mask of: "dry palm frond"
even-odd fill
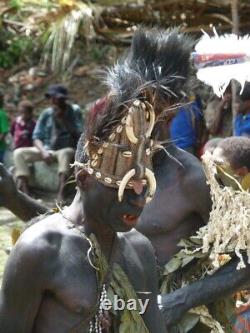
[[[231,187],[227,186],[221,187],[217,181],[215,176],[217,172],[216,166],[210,154],[206,153],[203,158],[204,167],[208,183],[210,186],[213,204],[208,224],[198,230],[196,238],[202,240],[202,251],[205,253],[210,253],[210,257],[213,261],[214,268],[218,268],[220,265],[219,258],[221,254],[234,253],[239,257],[240,261],[236,269],[238,269],[245,267],[242,254],[241,252],[246,252],[248,259],[248,263],[250,263],[250,235],[249,231],[250,227],[250,193],[242,189],[239,183],[239,190],[235,190]]]
[[[67,66],[70,59],[71,52],[81,23],[84,31],[84,36],[89,36],[93,33],[93,29],[92,24],[93,16],[92,9],[87,5],[83,3],[78,2],[74,2],[70,0],[70,6],[65,7],[61,10],[56,19],[52,25],[49,32],[49,37],[46,43],[45,48],[45,53],[44,60],[47,61],[51,53],[51,64],[52,70],[65,70]]]

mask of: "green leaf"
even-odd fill
[[[182,261],[178,258],[175,257],[167,263],[164,268],[165,268],[164,273],[167,272],[167,273],[171,273],[175,271],[179,268],[181,267],[182,263]]]
[[[190,256],[192,255],[188,256],[182,260],[182,267],[186,266],[188,264],[194,259],[197,257],[195,256]]]
[[[186,333],[188,332],[198,323],[199,319],[199,315],[196,314],[186,313],[182,318],[178,324],[179,325],[177,325],[179,329],[179,333]]]

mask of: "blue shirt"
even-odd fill
[[[170,137],[173,143],[178,147],[184,149],[195,146],[197,139],[197,133],[196,122],[202,119],[202,115],[201,110],[199,106],[198,102],[195,101],[190,104],[181,107],[172,121],[170,127]]]
[[[235,119],[234,126],[234,131],[236,136],[249,136],[250,138],[250,114],[242,115],[244,114],[238,114]]]
[[[32,138],[33,140],[37,139],[41,140],[43,144],[46,149],[54,149],[52,139],[53,141],[53,137],[55,130],[55,124],[54,111],[52,107],[51,107],[44,110],[39,117],[34,130]],[[65,116],[69,119],[71,126],[75,129],[79,137],[83,130],[83,123],[81,111],[78,105],[74,104],[73,105],[69,105],[69,107],[66,111],[66,115]],[[65,127],[61,126],[60,129],[60,134],[62,138],[61,143],[62,147],[57,149],[64,148],[70,146],[66,143],[69,141],[67,137],[71,136]]]

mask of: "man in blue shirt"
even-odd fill
[[[28,163],[42,160],[49,164],[57,159],[58,165],[59,184],[58,197],[59,201],[63,200],[63,190],[67,176],[69,175],[70,169],[70,163],[73,158],[77,141],[83,129],[83,125],[81,111],[78,105],[74,104],[71,104],[67,101],[68,93],[67,89],[61,85],[51,85],[45,95],[50,100],[51,106],[42,112],[38,120],[33,133],[33,141],[34,147],[22,148],[16,149],[14,152],[14,156],[15,170],[17,182],[17,188],[28,194],[29,190],[28,186],[29,170]]]
[[[180,107],[176,115],[173,119],[170,126],[170,136],[172,141],[176,146],[193,154],[197,153],[197,149],[199,144],[201,125],[203,120],[201,110],[201,105],[198,98],[182,107]]]
[[[250,84],[248,83],[247,83],[244,88],[243,93],[239,96],[240,100],[238,111],[234,122],[234,132],[236,136],[246,136],[250,137]]]

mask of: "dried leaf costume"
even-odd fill
[[[203,157],[203,163],[204,169],[210,189],[212,201],[213,202],[208,224],[197,231],[195,235],[186,240],[182,240],[178,245],[183,248],[165,266],[163,282],[161,288],[162,293],[170,292],[215,273],[218,269],[229,261],[235,256],[240,259],[236,269],[244,269],[245,265],[243,257],[243,252],[247,255],[248,264],[250,261],[250,237],[249,233],[250,223],[250,193],[244,190],[239,182],[229,174],[219,167],[214,161],[211,154],[207,153]],[[208,308],[204,306],[192,309],[188,312],[177,326],[178,331],[184,333],[196,325],[198,321],[202,322],[205,326],[209,327],[212,333],[232,332],[234,319],[236,314],[236,301],[232,296],[218,301]],[[230,186],[222,186],[218,181],[218,174],[223,175],[223,181]]]

